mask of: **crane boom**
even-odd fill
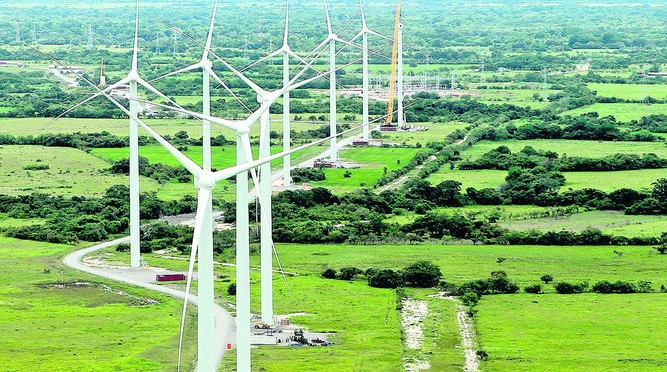
[[[398,49],[398,41],[400,21],[401,7],[401,0],[399,0],[396,11],[392,53],[391,68],[390,78],[389,83],[389,97],[385,122],[385,125],[391,125],[393,116],[394,104],[394,100],[396,88],[396,73],[397,69]]]

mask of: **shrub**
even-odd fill
[[[361,270],[355,267],[345,267],[339,270],[341,271],[336,275],[336,279],[345,280],[349,280],[353,279],[355,275],[364,273]]]
[[[331,279],[335,279],[337,276],[336,270],[331,268],[328,268],[322,272],[321,275],[322,278]]]
[[[560,294],[567,294],[582,293],[588,288],[588,284],[584,282],[577,284],[570,283],[564,282],[559,282],[554,285],[555,290]]]
[[[527,293],[536,294],[538,294],[542,293],[542,289],[541,284],[533,284],[535,285],[531,285],[524,287],[524,291]]]
[[[232,283],[228,286],[227,291],[228,295],[235,296],[236,294],[236,283]]]
[[[460,299],[463,304],[467,306],[473,306],[477,304],[480,298],[480,295],[474,292],[467,292],[462,295]]]
[[[592,288],[593,291],[599,293],[620,293],[618,294],[627,293],[637,293],[637,287],[633,283],[621,281],[617,281],[613,283],[605,280],[597,282]]]
[[[403,272],[403,277],[406,285],[409,286],[425,288],[437,286],[442,276],[439,266],[427,261],[419,261],[405,268]]]
[[[401,275],[395,271],[390,269],[384,269],[377,272],[377,273],[369,278],[369,286],[373,287],[382,288],[395,288],[399,287],[403,285],[403,279]]]
[[[130,250],[130,244],[126,243],[123,243],[116,246],[116,251],[119,252],[129,252]]]
[[[49,169],[49,165],[45,164],[29,164],[23,167],[24,170],[34,170],[32,171],[39,170],[45,170]]]
[[[553,276],[549,274],[545,274],[540,277],[540,280],[546,284],[548,284],[553,281]]]

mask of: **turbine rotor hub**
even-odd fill
[[[200,176],[196,180],[196,187],[199,189],[204,188],[202,189],[207,189],[211,190],[212,189],[216,186],[216,182],[212,172],[207,170],[204,170]]]

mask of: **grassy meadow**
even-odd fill
[[[577,116],[586,113],[593,112],[597,112],[600,117],[609,116],[614,116],[618,121],[625,122],[639,119],[643,116],[663,114],[667,111],[667,105],[663,104],[652,104],[650,105],[638,103],[595,103],[595,104],[563,112],[561,115],[566,115]]]
[[[551,273],[557,281],[589,281],[606,280],[651,281],[654,289],[667,282],[667,256],[649,253],[650,247],[617,247],[594,246],[579,247],[434,245],[362,246],[277,244],[277,248],[286,271],[298,271],[299,277],[288,277],[291,293],[285,287],[278,275],[274,275],[276,311],[281,314],[298,312],[307,314],[292,317],[293,321],[316,331],[331,331],[336,333],[332,338],[339,346],[328,348],[296,348],[262,347],[253,350],[253,362],[258,370],[279,371],[297,368],[309,371],[328,369],[364,371],[399,370],[401,354],[400,329],[393,291],[367,287],[364,280],[342,281],[321,279],[318,274],[327,267],[338,269],[345,266],[387,268],[401,268],[418,260],[431,260],[441,266],[445,280],[456,283],[487,277],[491,271],[503,270],[521,286],[537,283],[542,274]],[[666,313],[664,294],[610,295],[557,295],[546,285],[547,295],[514,294],[483,297],[479,306],[478,325],[483,349],[489,353],[489,360],[483,364],[483,370],[572,370],[577,364],[571,360],[581,360],[588,370],[623,369],[659,370],[664,360],[664,332],[655,332]],[[434,369],[446,371],[459,369],[462,363],[453,307],[450,303],[431,298],[429,302],[430,315],[424,323],[425,339],[421,352],[429,355]],[[258,274],[253,272],[253,310],[258,311]],[[234,370],[234,354],[228,354],[221,370]],[[407,290],[411,297],[424,300],[430,291]],[[218,268],[217,273],[233,275],[231,268]],[[259,256],[253,255],[250,260],[255,268],[259,263]],[[630,319],[620,327],[617,319]],[[543,349],[554,349],[556,354],[544,353]],[[643,350],[651,350],[651,356],[639,357],[645,354]],[[497,257],[504,257],[505,261],[498,264]],[[589,361],[583,362],[589,355],[596,355]],[[622,257],[612,251],[621,249]],[[402,350],[404,356],[415,352]],[[609,343],[620,347],[608,348]]]
[[[599,83],[590,83],[586,85],[590,90],[597,91],[597,96],[614,97],[631,100],[640,100],[647,96],[661,100],[667,98],[667,84],[621,84]]]
[[[653,237],[659,236],[662,232],[667,231],[667,216],[627,215],[619,211],[588,211],[569,215],[554,217],[547,217],[500,222],[500,226],[513,230],[519,230],[536,229],[541,231],[545,231],[549,230],[556,231],[564,230],[569,231],[581,231],[589,227],[595,228],[602,231],[630,237],[640,236]]]
[[[36,146],[21,146],[5,145],[0,147],[0,194],[29,194],[33,192],[68,195],[102,196],[110,186],[129,183],[126,176],[105,172],[111,166],[106,162],[79,149]],[[155,181],[142,176],[141,182],[143,191],[157,191],[160,185]],[[49,166],[47,170],[27,170],[23,168],[35,165]]]
[[[652,188],[652,183],[658,179],[666,176],[666,169],[643,169],[639,170],[605,172],[562,172],[566,179],[565,185],[560,188],[561,192],[570,189],[574,190],[593,187],[606,192],[610,192],[622,188],[630,188],[639,190]],[[426,178],[433,184],[437,184],[445,180],[454,180],[462,183],[462,191],[469,187],[482,188],[497,188],[503,184],[508,171],[500,170],[457,170],[442,169]]]
[[[310,185],[317,186],[326,187],[337,193],[351,192],[362,186],[372,187],[377,180],[384,176],[386,167],[387,172],[401,168],[407,164],[416,154],[420,150],[415,148],[386,148],[364,147],[362,148],[355,148],[343,149],[339,154],[340,159],[345,162],[349,162],[360,167],[346,169],[338,168],[324,169],[326,179],[322,181],[309,182]],[[346,172],[349,172],[349,177],[345,177]]]
[[[547,151],[554,151],[561,155],[597,158],[612,155],[616,153],[629,154],[634,154],[653,153],[662,158],[667,158],[667,146],[661,142],[640,142],[618,141],[597,141],[575,140],[545,139],[537,139],[535,140],[514,140],[492,141],[479,141],[461,153],[462,157],[467,160],[473,160],[477,159],[486,153],[501,146],[506,146],[514,153],[518,152],[526,146],[530,146],[538,150]]]
[[[127,370],[140,371],[175,370],[181,303],[167,296],[122,285],[73,270],[64,266],[58,259],[75,248],[69,246],[0,238],[0,272],[4,273],[0,279],[0,306],[4,315],[0,319],[3,336],[0,340],[0,364],[4,370],[13,371],[41,370],[46,371],[68,371],[74,366],[79,370]],[[188,325],[187,340],[184,360],[192,360],[196,352],[196,318],[191,313]],[[94,285],[75,287],[57,287],[59,283],[77,282],[89,282]],[[142,305],[143,299],[154,299],[160,303],[154,305]]]
[[[667,363],[667,335],[664,331],[664,318],[667,314],[667,294],[608,295],[587,293],[574,295],[500,295],[483,297],[478,306],[477,324],[482,346],[489,356],[488,360],[482,364],[482,370],[493,371],[663,371]]]

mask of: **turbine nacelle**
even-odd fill
[[[195,187],[198,189],[204,189],[211,190],[215,187],[217,183],[214,175],[212,171],[208,170],[203,170],[195,180]]]

